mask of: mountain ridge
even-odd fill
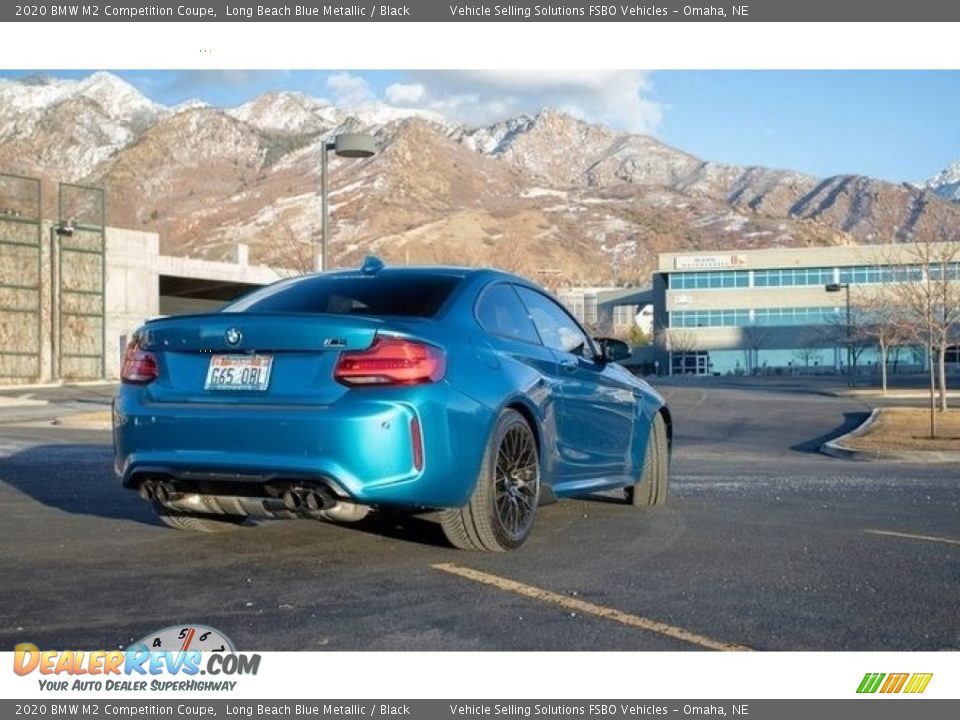
[[[375,133],[382,149],[370,160],[330,159],[330,204],[332,217],[330,256],[336,264],[350,264],[371,250],[394,262],[464,262],[496,265],[535,276],[562,277],[571,282],[610,283],[645,282],[659,251],[893,242],[941,238],[960,224],[960,162],[921,185],[898,184],[858,175],[817,178],[791,170],[723,164],[701,159],[647,135],[624,133],[550,109],[477,128],[450,121],[436,113],[371,103],[344,109],[298,92],[267,93],[235,108],[222,109],[193,101],[169,108],[150,101],[128,83],[106,72],[76,81],[0,81],[0,171],[104,186],[109,191],[109,223],[159,232],[163,252],[213,258],[228,257],[235,242],[249,243],[253,261],[305,267],[319,235],[319,157],[329,137],[343,131]]]

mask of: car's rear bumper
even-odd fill
[[[124,487],[137,488],[146,479],[169,479],[202,492],[226,492],[231,495],[264,496],[263,485],[323,483],[340,497],[361,504],[430,507],[458,507],[468,502],[496,413],[443,383],[405,388],[357,390],[326,407],[196,403],[149,403],[142,387],[122,385],[114,404],[115,467]],[[415,465],[413,422],[419,423],[422,442],[422,470]]]

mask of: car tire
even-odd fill
[[[535,517],[540,493],[540,466],[537,445],[532,429],[523,416],[516,411],[508,409],[501,414],[491,434],[473,492],[469,501],[464,507],[442,511],[440,517],[442,528],[449,542],[459,549],[475,551],[501,552],[517,548],[527,539]]]
[[[659,412],[654,415],[648,435],[643,465],[640,478],[636,484],[625,489],[627,501],[634,506],[655,506],[664,504],[667,499],[669,480],[670,453],[666,425],[663,415]]]
[[[183,531],[207,533],[215,533],[236,530],[244,521],[246,517],[242,515],[202,515],[187,513],[167,507],[155,500],[150,502],[158,517],[163,523],[172,528]]]

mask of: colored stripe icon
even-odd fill
[[[892,673],[888,674],[882,673],[871,673],[867,672],[864,676],[856,692],[860,694],[885,693],[885,694],[900,693],[918,694],[923,693],[933,676],[933,673]]]

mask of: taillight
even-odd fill
[[[126,383],[145,384],[152,382],[158,375],[158,369],[155,355],[151,352],[140,349],[138,340],[135,336],[127,345],[121,371],[121,380]]]
[[[436,382],[443,378],[446,364],[443,352],[437,348],[420,342],[391,337],[379,336],[369,348],[361,351],[346,351],[342,353],[335,369],[334,376],[337,381],[347,385],[404,385]]]

